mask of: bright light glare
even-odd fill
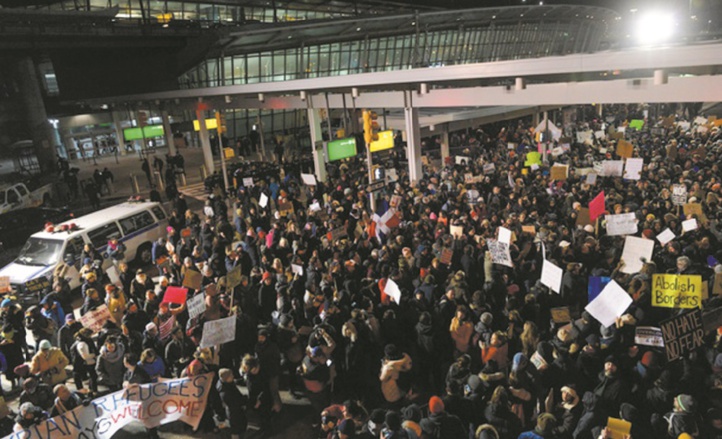
[[[673,15],[669,13],[660,12],[650,12],[645,14],[640,17],[637,23],[636,35],[639,42],[646,45],[664,42],[670,39],[674,32],[675,22]]]

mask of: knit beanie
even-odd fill
[[[398,412],[394,411],[387,411],[385,418],[385,422],[386,426],[389,430],[396,431],[400,430],[402,421],[400,416]]]
[[[692,396],[684,394],[679,394],[676,398],[677,403],[681,410],[686,413],[696,413],[696,400]]]
[[[438,414],[444,411],[445,409],[442,399],[437,396],[432,396],[429,401],[429,411],[434,414]]]
[[[643,354],[643,355],[640,361],[642,365],[649,368],[652,367],[656,366],[657,362],[657,361],[656,357],[652,351],[648,351]]]

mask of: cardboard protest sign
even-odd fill
[[[33,293],[38,293],[50,288],[51,286],[50,280],[46,276],[41,276],[41,277],[25,282],[25,288],[28,292]],[[107,270],[106,273],[110,274],[110,270]],[[114,266],[109,268],[115,268]]]
[[[616,318],[620,317],[632,303],[632,297],[612,279],[597,297],[584,308],[588,312],[605,327],[609,327],[615,323]]]
[[[10,277],[8,276],[0,276],[0,293],[4,293],[12,291],[11,290]]]
[[[603,190],[589,203],[589,217],[591,221],[595,221],[598,217],[604,213],[605,209],[605,195]]]
[[[569,307],[559,307],[557,308],[551,308],[551,312],[552,320],[556,323],[566,323],[572,321],[570,313]]]
[[[707,219],[703,212],[702,205],[699,203],[688,203],[683,205],[683,211],[687,219],[696,217],[699,221],[703,223],[703,224],[707,222]]]
[[[453,254],[453,250],[446,248],[444,248],[441,253],[439,259],[441,264],[450,265],[452,260]]]
[[[174,314],[168,319],[160,324],[159,328],[159,339],[164,340],[170,336],[175,325],[176,319]]]
[[[483,164],[483,173],[485,174],[489,174],[494,172],[495,170],[495,164],[493,163]]]
[[[327,236],[328,240],[334,242],[348,236],[347,233],[346,227],[342,226],[331,230],[331,231],[327,233]]]
[[[701,306],[702,296],[702,279],[700,275],[653,274],[652,283],[652,306],[670,308],[682,308],[689,309]]]
[[[461,165],[462,163],[469,164],[471,163],[471,161],[470,157],[464,156],[456,156],[455,158],[455,162],[457,165]]]
[[[227,273],[226,277],[226,281],[227,289],[231,290],[239,285],[240,285],[242,275],[241,270],[241,266],[237,265]]]
[[[550,168],[551,178],[554,180],[566,180],[568,176],[569,166],[567,165],[560,165],[556,164]]]
[[[475,179],[473,174],[471,173],[466,173],[465,175],[464,173],[464,178],[465,184],[470,184],[474,183]]]
[[[650,261],[652,257],[654,246],[654,241],[646,239],[629,236],[626,236],[623,250],[621,258],[624,262],[624,265],[621,270],[623,273],[630,274],[634,274],[640,271],[644,264],[643,260]]]
[[[582,227],[589,224],[593,224],[590,218],[590,212],[589,208],[587,208],[581,207],[577,213],[576,225],[578,226],[582,226]]]
[[[612,236],[625,235],[629,235],[637,233],[637,220],[634,213],[624,213],[626,214],[608,215],[605,217],[606,221],[606,227],[607,235]]]
[[[703,339],[705,334],[701,309],[696,309],[691,311],[664,321],[660,323],[660,328],[663,336],[665,349],[668,361],[673,361],[699,348],[703,343]]]
[[[623,158],[631,158],[633,155],[633,144],[623,139],[619,139],[617,143],[617,147],[616,151],[617,155]]]
[[[182,286],[198,291],[201,289],[203,275],[199,272],[188,268],[185,272],[183,279]]]
[[[662,332],[663,331],[659,328],[647,326],[639,326],[635,328],[635,344],[640,345],[664,348],[664,342]]]
[[[660,244],[664,246],[665,245],[672,240],[675,239],[676,235],[672,232],[670,228],[667,228],[659,234],[656,238],[660,243]]]
[[[522,228],[522,232],[524,233],[528,233],[532,235],[536,235],[536,229],[534,225],[523,225]]]
[[[181,234],[180,232],[182,238],[190,238],[192,234],[192,229],[190,228],[185,228],[181,230]]]
[[[672,186],[672,201],[674,205],[685,205],[687,202],[688,192],[686,186],[681,184],[677,184]]]
[[[52,418],[42,420],[28,429],[9,435],[4,439],[30,438],[76,439],[80,438],[109,439],[126,426],[132,423],[140,423],[147,428],[153,428],[176,421],[181,421],[191,426],[194,430],[198,428],[206,407],[207,399],[213,383],[213,373],[167,380],[156,383],[137,385],[96,398],[86,405],[79,405],[74,409]]]
[[[611,280],[611,277],[601,276],[590,276],[588,283],[588,302],[592,302],[601,292]]]
[[[206,311],[205,295],[201,293],[195,295],[187,301],[188,311],[190,319],[194,319],[202,314]]]
[[[236,316],[231,316],[225,318],[204,322],[203,334],[200,346],[203,348],[220,345],[234,340],[236,335],[236,324],[237,320]]]
[[[592,172],[586,175],[586,183],[590,185],[595,185],[597,180],[597,174]]]
[[[105,304],[104,304],[93,310],[88,311],[83,315],[79,319],[83,326],[91,329],[94,333],[98,333],[102,329],[105,322],[111,318],[109,310]]]
[[[630,435],[632,423],[621,419],[609,417],[607,425],[607,439],[624,439]]]
[[[254,186],[254,182],[252,177],[245,177],[242,179],[243,185],[243,186],[248,187],[252,187]]]
[[[492,263],[502,265],[509,267],[513,267],[513,262],[511,258],[509,249],[509,245],[492,239],[487,239],[486,242],[492,258]]]
[[[560,293],[561,286],[563,274],[563,270],[548,260],[544,259],[543,262],[541,276],[541,283],[551,289],[556,293]]]
[[[396,282],[389,278],[386,283],[384,289],[384,293],[389,296],[392,300],[398,304],[400,304],[401,292],[399,287]]]
[[[310,186],[316,186],[317,182],[314,174],[309,174],[301,173],[301,177],[304,184]]]
[[[284,203],[279,203],[277,207],[278,207],[279,215],[282,217],[286,217],[294,213],[294,208],[293,203],[289,202],[282,202]]]
[[[182,304],[186,303],[188,290],[187,288],[176,287],[174,286],[168,286],[163,297],[163,303],[167,303]]]

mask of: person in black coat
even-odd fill
[[[230,421],[230,431],[232,439],[242,439],[247,429],[247,424],[246,407],[248,402],[248,398],[242,394],[234,382],[233,372],[229,369],[219,369],[219,380],[216,385],[225,409],[227,419]]]

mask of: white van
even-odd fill
[[[152,261],[152,242],[166,235],[167,215],[159,202],[127,202],[55,225],[54,232],[41,231],[32,235],[25,244],[14,261],[0,270],[0,276],[9,276],[12,288],[18,292],[18,300],[25,305],[35,304],[39,299],[36,294],[25,294],[25,282],[42,277],[51,279],[54,270],[62,261],[73,265],[68,276],[72,290],[82,285],[77,273],[81,265],[80,257],[86,243],[91,244],[100,255],[104,255],[103,268],[106,269],[112,264],[111,260],[105,257],[107,244],[111,238],[116,237],[126,245],[125,260],[145,265]],[[75,224],[76,228],[71,231],[59,231],[63,225]]]

